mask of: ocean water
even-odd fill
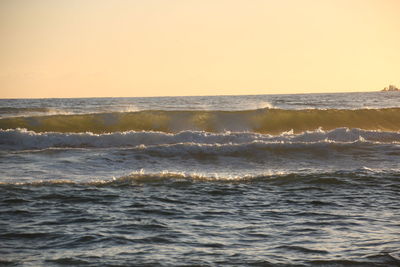
[[[136,98],[36,99],[0,99],[0,265],[23,266],[400,266],[400,94],[396,92],[366,93],[177,97]]]

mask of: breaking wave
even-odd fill
[[[240,132],[244,131],[267,134],[278,134],[292,130],[296,133],[318,129],[331,130],[342,127],[353,128],[358,128],[366,130],[400,131],[400,108],[367,109],[349,110],[335,109],[321,110],[315,109],[299,110],[265,109],[234,111],[177,111],[153,110],[130,112],[120,112],[85,114],[40,116],[4,118],[0,119],[0,130],[23,128],[37,132],[51,132],[74,133],[82,132],[103,133],[131,131],[157,131],[169,133],[177,133],[181,131],[203,131],[215,133],[229,131]]]
[[[384,144],[400,144],[400,132],[386,132],[371,130],[354,129],[344,128],[339,128],[334,130],[326,131],[319,129],[312,131],[308,131],[298,134],[289,131],[278,135],[262,134],[246,132],[233,132],[213,133],[201,131],[184,131],[177,133],[134,131],[107,133],[103,134],[87,133],[62,133],[54,132],[38,133],[24,129],[18,129],[0,130],[0,148],[11,150],[43,149],[50,148],[96,148],[119,147],[140,147],[164,145],[175,145],[175,148],[179,147],[203,147],[207,149],[211,146],[215,146],[221,150],[223,146],[236,147],[240,145],[246,145],[254,147],[262,147],[268,144],[275,144],[280,147],[284,143],[289,144],[330,143],[345,143],[364,142]]]
[[[400,169],[384,170],[372,169],[364,167],[359,169],[348,171],[320,172],[306,173],[269,172],[256,175],[232,176],[225,176],[217,174],[208,174],[162,171],[164,172],[147,173],[142,170],[134,172],[122,177],[101,180],[97,179],[86,181],[63,180],[57,179],[41,180],[22,182],[0,182],[0,186],[52,186],[63,185],[98,186],[123,186],[141,183],[168,182],[259,182],[267,182],[280,185],[297,183],[314,184],[345,184],[360,180],[379,179],[383,177],[387,180],[399,181],[400,175]]]

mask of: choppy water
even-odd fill
[[[88,266],[162,266],[191,265],[218,266],[400,266],[400,94],[396,92],[375,93],[187,97],[0,100],[0,265],[49,266],[77,265]]]

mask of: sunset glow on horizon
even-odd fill
[[[400,0],[335,0],[231,1],[157,0],[133,1],[115,0],[62,1],[42,0],[33,1],[13,0],[2,0],[0,6],[0,98],[63,97],[129,97],[195,95],[271,94],[366,91],[377,91],[390,84],[400,85]]]

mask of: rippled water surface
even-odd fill
[[[400,94],[392,93],[187,97],[165,98],[137,98],[0,100],[0,265],[11,266],[323,266],[400,266]]]

